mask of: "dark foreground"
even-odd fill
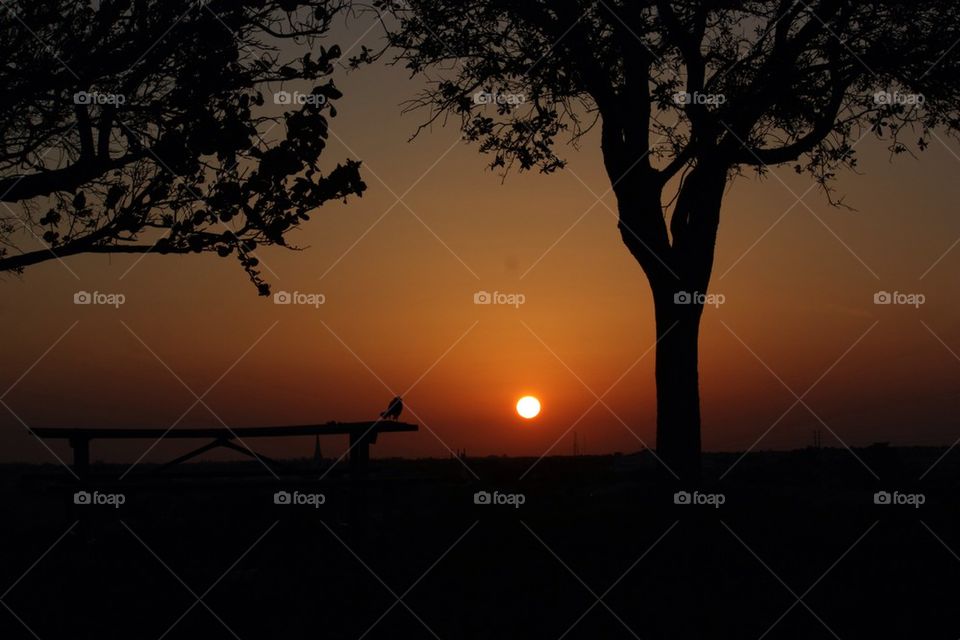
[[[247,639],[342,638],[640,638],[644,639],[875,638],[960,638],[960,501],[960,451],[953,451],[927,473],[944,449],[857,449],[862,463],[845,449],[751,454],[720,480],[738,456],[712,453],[705,461],[709,481],[690,501],[704,504],[674,504],[674,488],[649,455],[544,459],[520,481],[534,460],[501,458],[418,461],[375,461],[365,482],[336,469],[318,483],[322,470],[308,468],[293,478],[227,476],[234,472],[257,472],[256,463],[191,465],[182,475],[94,482],[84,487],[92,499],[124,504],[74,504],[75,487],[61,469],[9,465],[0,469],[0,602],[0,638]],[[504,504],[475,504],[475,493],[482,491]],[[905,504],[873,504],[878,490]]]

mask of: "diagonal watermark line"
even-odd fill
[[[29,627],[25,621],[8,605],[1,599],[0,602],[15,619],[37,640],[42,640],[31,627]]]
[[[11,391],[52,351],[76,326],[80,320],[76,321],[65,331],[14,381],[0,397],[0,404],[23,426],[25,430],[45,448],[75,479],[79,479],[76,473],[43,439],[36,435],[33,431],[27,424],[4,400]]]
[[[960,236],[923,272],[919,279],[922,280],[942,261],[947,257],[960,242]],[[931,130],[930,133],[956,160],[960,161],[960,156],[957,155],[951,147]]]
[[[0,596],[0,601],[3,601],[18,584],[74,529],[80,521],[78,520],[72,523],[37,559],[23,572],[21,576],[14,581]]]
[[[603,0],[599,0],[599,4],[611,14],[627,31],[631,35],[651,54],[658,63],[662,63],[663,61],[661,57],[647,45],[647,43],[615,12]]]
[[[371,22],[371,23],[361,35],[350,45],[344,49],[342,51],[336,63],[343,69],[349,71],[349,68],[340,61],[340,60],[344,58],[375,28],[381,23],[381,19],[379,17],[375,17]]]
[[[583,612],[558,639],[562,640],[599,604],[648,554],[680,523],[678,519],[660,535],[617,579]]]
[[[396,206],[401,205],[436,238],[447,251],[478,280],[481,279],[443,239],[405,202],[404,198],[455,148],[462,142],[462,136],[458,136],[454,143],[443,152],[400,196],[379,176],[367,162],[363,163],[368,172],[394,197],[394,201],[325,271],[320,277],[321,280],[328,275]],[[329,133],[354,157],[360,157],[350,146],[331,129]]]
[[[720,476],[720,480],[724,479],[741,460],[754,449],[779,422],[797,405],[801,405],[845,447],[875,479],[879,480],[879,476],[863,461],[831,427],[824,422],[816,412],[803,400],[880,322],[876,321],[864,332],[823,372],[803,394],[799,395],[752,349],[722,320],[720,322],[735,339],[786,389],[795,399],[794,403],[745,451],[741,454],[727,470]]]
[[[69,67],[57,54],[53,47],[50,46],[42,39],[39,36],[4,0],[0,0],[0,4],[4,6],[17,21],[21,23],[32,36],[42,45],[44,49],[50,52],[60,65],[70,73],[76,80],[80,81],[81,77]]]
[[[730,527],[727,523],[721,520],[723,526],[790,594],[795,600],[783,614],[760,636],[759,640],[767,636],[782,619],[799,604],[800,604],[836,638],[840,640],[839,636],[826,623],[803,599],[876,527],[879,521],[876,521],[848,547],[806,591],[799,595]]]
[[[598,204],[606,205],[604,198],[613,191],[616,187],[633,169],[639,163],[651,153],[654,147],[650,147],[632,163],[617,180],[612,182],[606,191],[602,194],[578,217],[576,221],[565,230],[563,234],[549,246],[537,260],[526,269],[519,279],[523,279],[587,216]],[[628,226],[624,225],[641,244],[649,252],[666,268],[669,273],[679,280],[677,274]]]
[[[171,231],[151,245],[148,251],[141,253],[133,263],[119,276],[118,281],[122,280],[148,256],[154,250],[161,240],[170,238],[172,235],[172,228]],[[238,155],[244,155],[251,150],[260,146],[263,142],[263,137],[266,136],[277,126],[278,122],[272,122],[270,126],[261,134],[257,133],[258,140],[243,153]],[[264,262],[264,266],[277,281],[281,278]],[[214,188],[225,178],[225,174],[210,185],[209,190]],[[229,170],[236,169],[239,165],[239,159]]]
[[[652,456],[675,478],[679,480],[677,475],[645,442],[640,436],[635,433],[603,399],[647,354],[655,348],[664,337],[678,324],[674,323],[649,347],[638,358],[603,394],[599,395],[588,385],[560,358],[558,354],[537,335],[526,323],[520,320],[523,325],[560,364],[566,368],[590,394],[594,396],[595,402],[575,421],[571,425],[520,477],[519,480],[523,479],[542,461],[577,424],[599,404],[603,405],[612,416],[637,439]]]
[[[547,58],[560,43],[586,16],[586,12],[580,16],[554,41],[541,56],[530,65],[523,75],[528,77],[528,74],[545,59]]]
[[[28,173],[22,173],[0,197],[0,202],[40,244],[50,252],[65,269],[79,281],[81,279],[58,254],[53,249],[53,248],[34,232],[26,220],[21,217],[4,201],[1,199],[8,194],[23,180],[27,177]],[[49,153],[58,147],[51,145],[41,154],[37,160],[37,164],[42,164]],[[76,122],[64,131],[61,135],[65,137],[78,126]]]
[[[397,604],[403,605],[424,627],[428,631],[439,640],[439,637],[425,621],[403,600],[413,589],[419,583],[479,524],[479,520],[475,522],[449,546],[400,596],[325,522],[321,520],[321,523],[327,530],[355,559],[362,566],[396,599],[381,616],[360,636],[360,640],[368,635],[386,615],[395,608]]]
[[[321,323],[332,336],[383,386],[392,394],[396,396],[396,392],[328,325],[321,320]],[[429,368],[410,386],[404,394],[398,394],[404,398],[431,371],[476,327],[479,321],[475,321]],[[467,463],[450,448],[443,439],[439,437],[413,409],[406,405],[405,409],[411,413],[427,430],[441,444],[479,481],[479,477]],[[356,442],[329,466],[320,479],[322,479],[351,452]],[[361,441],[381,420],[377,419],[357,441]]]
[[[26,178],[28,174],[24,173],[19,176],[2,195],[0,193],[0,201],[6,202],[1,200],[12,191],[20,182]],[[48,154],[55,149],[60,149],[55,145],[51,145],[40,155],[36,162],[38,164],[42,164]],[[75,122],[60,135],[65,136],[78,126]],[[19,216],[14,215],[20,220]]]
[[[144,150],[153,158],[156,163],[164,169],[172,176],[178,175],[155,152],[151,147],[143,146]],[[274,270],[256,253],[250,251],[249,255],[253,256],[259,261],[259,265],[263,266],[271,275],[274,279],[280,279]],[[194,188],[185,181],[179,183],[198,201],[207,201]],[[231,227],[221,220],[218,222],[234,240],[240,242],[238,238]],[[116,122],[128,132],[132,136],[136,137],[140,135],[117,117]],[[210,188],[215,185],[220,181],[216,181]]]
[[[155,441],[149,447],[120,477],[122,481],[154,447],[173,429],[180,423],[184,417],[198,405],[202,405],[234,438],[278,480],[278,476],[227,424],[203,399],[242,361],[279,323],[279,320],[275,321],[257,340],[252,343],[202,395],[198,395],[175,371],[121,319],[121,323],[137,340],[195,399],[194,403]]]
[[[656,254],[631,227],[623,222],[620,217],[605,201],[605,196],[610,193],[611,189],[609,189],[602,195],[598,196],[588,184],[583,180],[571,169],[568,167],[564,170],[574,176],[595,199],[596,201],[572,226],[576,226],[585,215],[598,203],[605,209],[652,255],[676,280],[680,280],[679,276],[675,273],[673,269]],[[569,228],[557,242],[569,233]]]
[[[878,77],[876,73],[866,63],[847,43],[845,39],[841,38],[815,11],[809,4],[800,0],[795,0],[805,7],[814,18],[823,25],[824,29],[845,48],[849,51],[852,56],[874,77]]]
[[[34,630],[5,602],[5,599],[22,580],[77,526],[79,520],[75,521],[31,564],[24,573],[8,587],[0,597],[0,602],[8,611],[36,640],[41,640]]]
[[[779,224],[800,202],[812,190],[817,186],[816,183],[812,183],[799,197],[800,199],[796,201],[785,210],[743,253],[719,276],[718,280],[721,280],[729,274],[768,234],[774,230]]]
[[[18,414],[14,412],[12,408],[4,401],[0,398],[0,403],[24,428],[35,439],[76,479],[80,479],[72,467],[67,463],[41,438],[34,432]]]
[[[958,438],[929,466],[919,478],[921,481],[954,449],[960,444],[960,438]],[[920,322],[933,337],[960,363],[960,356],[925,322],[921,318]]]
[[[404,599],[457,545],[476,527],[479,521],[475,521],[472,525],[431,564],[403,593],[398,596],[394,595],[396,599],[378,619],[362,634],[358,640],[361,640],[369,634],[398,604],[402,604],[410,611],[410,607],[405,603]],[[439,637],[428,627],[427,628],[435,637]],[[413,614],[419,620],[419,616]]]
[[[922,274],[919,279],[921,280],[925,278],[948,254],[952,252],[955,247],[960,243],[960,236],[950,245],[947,250],[940,255]]]
[[[603,594],[599,595],[524,521],[520,520],[522,525],[590,594],[595,600],[587,611],[570,626],[565,633],[560,636],[561,639],[570,633],[574,626],[598,604],[603,606],[636,640],[640,640],[639,636],[632,629],[603,599],[636,565],[641,560],[676,526],[679,521],[675,521],[647,550],[643,555],[628,568],[626,572],[617,579]]]
[[[14,381],[0,397],[2,401],[44,358],[78,325],[79,320],[73,322],[42,354]]]
[[[167,35],[190,13],[195,10],[195,6],[190,6],[187,11],[181,15],[154,41],[150,45],[127,69],[131,69],[137,65],[142,60],[158,45],[162,42]],[[204,0],[199,0],[201,3],[205,4]]]
[[[950,547],[946,543],[925,521],[921,520],[921,523],[927,530],[959,563],[960,561],[960,556]]]
[[[6,202],[0,202],[11,214],[31,236],[63,266],[76,280],[80,281],[81,279],[76,273],[63,259],[54,249],[53,247],[42,238],[36,234],[27,221],[19,216]],[[25,177],[25,175],[21,175],[17,182]]]
[[[880,280],[880,277],[876,273],[830,226],[803,200],[803,196],[798,196],[794,190],[768,165],[762,161],[762,160],[750,146],[728,126],[725,122],[721,121],[721,123],[724,127],[741,145],[745,149],[756,158],[760,165],[767,169],[770,173],[796,200],[800,204],[853,256],[875,279]],[[860,138],[862,140],[866,134]]]
[[[203,600],[224,577],[228,574],[278,525],[280,521],[276,521],[247,548],[209,588],[199,595],[143,540],[124,520],[119,521],[128,531],[194,598],[195,602],[161,635],[159,640],[167,636],[182,619],[200,603],[212,616],[238,640],[239,637],[227,623]]]

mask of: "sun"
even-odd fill
[[[540,413],[541,407],[540,401],[535,396],[524,396],[518,400],[516,407],[517,413],[522,417],[526,419],[531,419],[535,417]]]

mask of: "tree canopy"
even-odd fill
[[[346,8],[341,0],[103,0],[99,2],[7,0],[0,8],[0,75],[5,98],[0,108],[0,271],[18,271],[45,260],[82,253],[179,253],[209,252],[236,257],[262,295],[270,289],[260,276],[255,251],[259,245],[288,245],[285,235],[324,203],[364,192],[357,161],[348,160],[324,171],[319,164],[328,134],[328,118],[337,115],[333,102],[342,96],[330,78],[341,49],[321,43],[335,16]],[[301,95],[285,90],[289,83],[313,85]]]
[[[797,162],[819,180],[828,182],[838,167],[855,163],[852,143],[869,130],[885,139],[896,153],[929,144],[929,131],[937,126],[954,132],[958,126],[960,56],[949,55],[960,36],[960,6],[945,0],[896,1],[892,0],[774,0],[752,1],[714,0],[483,0],[468,3],[445,0],[411,0],[384,4],[402,25],[390,31],[390,41],[400,63],[431,80],[429,88],[408,106],[429,110],[429,122],[457,115],[467,136],[493,155],[492,166],[551,171],[564,166],[557,139],[575,140],[602,119],[604,144],[630,148],[613,173],[620,177],[634,160],[663,184],[707,150],[719,149],[731,165],[761,166]],[[477,93],[498,96],[520,95],[523,100],[476,100]],[[366,50],[355,62],[377,56]]]

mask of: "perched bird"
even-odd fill
[[[403,409],[403,402],[401,397],[397,396],[391,400],[386,410],[380,413],[380,417],[384,419],[397,420],[399,417]]]

